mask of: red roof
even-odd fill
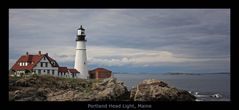
[[[50,57],[46,54],[45,55],[47,58],[51,63],[52,64],[52,61],[55,62],[55,65],[52,65],[54,67],[59,67],[58,63],[52,58]]]
[[[46,54],[38,54],[36,55],[22,55],[13,66],[11,69],[16,70],[32,70],[41,59],[45,56],[50,62],[53,67],[59,67],[59,66],[55,60],[50,57]],[[29,64],[26,66],[20,66],[20,64],[18,63],[23,62],[25,63],[26,62]],[[52,64],[52,61],[56,62],[55,63],[55,65]]]
[[[69,73],[81,73],[75,69],[67,69],[71,72]]]
[[[104,68],[97,68],[92,70],[89,72],[99,71],[97,72],[102,72],[103,70],[103,72],[107,71],[108,72],[113,72],[109,70]]]
[[[67,67],[59,67],[58,70],[58,72],[67,73],[68,73],[68,71]]]

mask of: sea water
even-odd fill
[[[189,75],[180,75],[160,74],[151,74],[147,73],[143,74],[136,74],[138,73],[133,74],[127,73],[129,74],[114,74],[114,78],[115,77],[119,80],[123,81],[128,88],[129,90],[141,82],[146,79],[157,79],[166,82],[169,86],[178,88],[186,90],[197,97],[197,101],[230,101],[230,74],[209,74]]]

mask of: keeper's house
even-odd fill
[[[108,78],[112,77],[112,71],[108,70],[104,68],[98,68],[94,69],[90,71],[89,72],[89,77],[92,79],[101,79]]]
[[[45,74],[46,75],[50,75],[59,77],[74,78],[79,78],[80,74],[76,69],[69,69],[66,67],[60,67],[56,61],[52,58],[48,56],[48,53],[44,54],[41,54],[41,51],[39,51],[38,54],[32,55],[28,54],[28,52],[26,52],[26,55],[22,55],[13,66],[10,70],[13,74],[11,75],[21,76],[25,74],[36,74],[41,75]]]

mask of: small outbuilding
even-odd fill
[[[89,71],[89,75],[90,79],[101,79],[108,78],[112,77],[112,71],[109,70],[104,68],[97,68]]]

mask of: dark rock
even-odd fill
[[[170,87],[165,83],[161,81],[157,80],[156,80],[150,79],[152,80],[145,80],[141,83],[136,86],[137,87],[132,88],[130,95],[130,100],[137,101],[194,101],[196,98],[192,95],[186,91]]]

